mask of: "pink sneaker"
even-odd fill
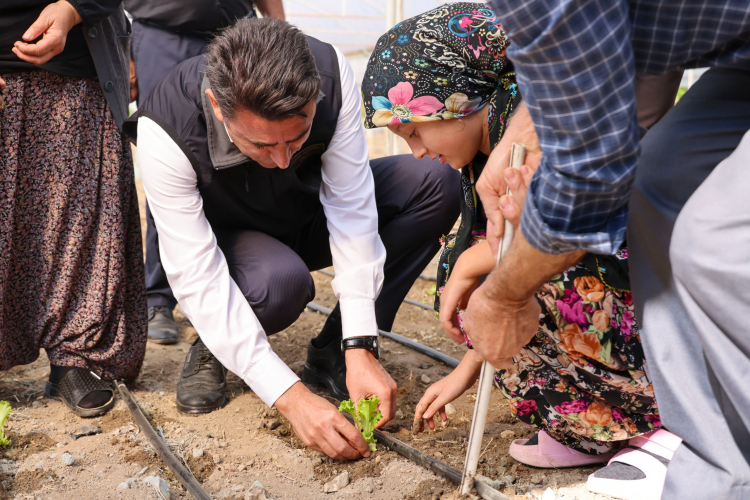
[[[536,436],[537,440],[536,444],[526,444],[530,439],[522,439],[514,440],[509,449],[509,454],[516,460],[524,464],[541,468],[559,468],[572,467],[607,462],[613,455],[612,453],[593,455],[586,454],[572,449],[556,441],[544,431],[539,431]]]

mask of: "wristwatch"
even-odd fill
[[[342,354],[348,349],[365,349],[369,351],[374,355],[377,360],[380,356],[379,341],[377,336],[368,336],[366,337],[352,337],[342,340],[341,345]]]

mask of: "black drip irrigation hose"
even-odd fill
[[[123,382],[119,381],[115,384],[122,398],[125,402],[132,416],[141,430],[162,459],[173,473],[178,480],[196,500],[211,500],[211,498],[188,470],[184,467],[173,453],[169,449],[166,444],[157,434],[143,413],[130,392]]]
[[[459,470],[447,464],[421,452],[417,449],[393,437],[388,433],[375,429],[374,434],[378,442],[388,448],[395,451],[406,458],[438,475],[447,479],[455,484],[460,485],[462,478],[462,472]],[[479,495],[486,500],[510,500],[509,498],[480,480],[475,479],[474,485]],[[353,424],[352,417],[344,412],[344,416]]]
[[[447,355],[434,349],[428,347],[420,343],[395,333],[382,330],[378,330],[379,334],[384,337],[406,346],[420,353],[428,356],[454,368],[459,364],[460,360]],[[314,311],[329,316],[333,310],[311,302],[307,304],[307,308]]]
[[[408,298],[404,298],[403,302],[431,311],[435,309],[431,306]],[[317,271],[327,276],[334,277],[336,276],[333,272],[325,270],[319,270]],[[436,277],[423,274],[419,277],[426,280],[436,281]]]

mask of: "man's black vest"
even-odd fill
[[[205,91],[209,81],[204,77],[205,56],[199,56],[183,62],[163,79],[139,108],[138,112],[129,118],[124,127],[125,134],[135,143],[137,119],[141,116],[152,119],[169,134],[189,159],[197,175],[197,186],[201,195],[205,214],[213,229],[241,229],[261,231],[291,246],[303,227],[309,222],[320,207],[319,194],[321,182],[321,156],[326,150],[334,134],[341,106],[340,75],[337,56],[332,46],[308,37],[322,82],[322,98],[318,103],[309,138],[292,158],[288,169],[265,168],[240,152],[230,141],[222,123],[216,119]]]

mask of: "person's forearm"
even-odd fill
[[[282,0],[256,0],[255,4],[264,17],[273,17],[283,21],[285,21],[285,14]]]
[[[466,277],[475,278],[488,273],[494,268],[495,262],[492,256],[492,252],[488,241],[485,240],[468,249],[463,252],[456,263],[454,273]]]
[[[579,261],[587,253],[582,251],[553,255],[542,253],[531,246],[524,237],[521,231],[516,231],[511,247],[501,260],[499,265],[490,275],[484,285],[487,289],[488,296],[495,300],[505,302],[526,302],[546,282],[553,276],[563,271]]]

